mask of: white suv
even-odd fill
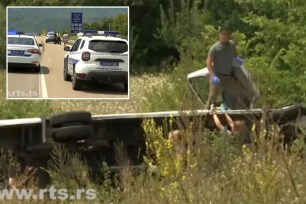
[[[96,81],[104,83],[123,83],[125,91],[128,91],[128,41],[119,37],[114,37],[108,36],[108,31],[99,31],[98,34],[103,34],[107,36],[83,36],[78,38],[71,48],[67,46],[63,49],[69,52],[65,55],[64,62],[64,80],[67,81],[72,80],[72,88],[75,90],[80,90],[83,81]],[[109,32],[110,34],[114,34],[114,32]]]
[[[42,44],[38,44],[34,36],[27,35],[21,34],[16,34],[18,33],[12,34],[8,34],[7,49],[8,66],[11,67],[34,67],[36,72],[40,72],[41,54],[41,50]]]

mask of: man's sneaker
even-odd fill
[[[211,114],[215,114],[216,110],[215,104],[213,102],[210,106],[209,114],[210,113]]]

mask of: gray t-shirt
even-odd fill
[[[234,42],[230,40],[228,45],[222,45],[219,40],[218,42],[217,42],[210,48],[209,53],[213,58],[213,68],[216,75],[220,74],[221,75],[231,75],[232,69],[233,60],[236,54],[236,48]]]

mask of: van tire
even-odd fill
[[[94,130],[93,126],[89,125],[76,125],[72,126],[69,126],[57,128],[52,130],[52,137],[54,141],[59,142],[75,141],[82,140],[90,138],[94,134]]]
[[[76,112],[61,113],[51,117],[50,120],[50,125],[53,127],[59,127],[71,124],[91,124],[92,120],[91,115],[91,113],[86,111],[74,111]]]

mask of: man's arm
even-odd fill
[[[224,114],[228,123],[229,124],[232,129],[234,125],[234,123],[231,117],[225,112],[224,113]]]

